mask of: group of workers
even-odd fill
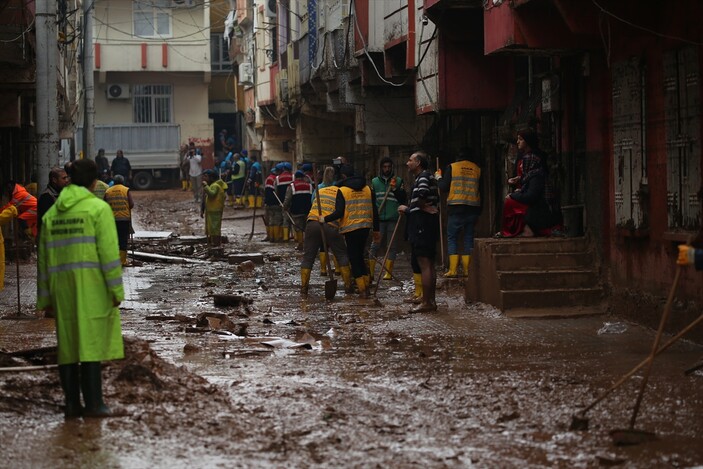
[[[362,175],[355,174],[353,166],[345,163],[325,168],[319,186],[311,165],[303,165],[293,175],[291,163],[280,163],[273,167],[265,182],[264,201],[266,212],[267,235],[265,239],[272,242],[288,241],[292,227],[299,249],[303,250],[301,265],[301,295],[307,295],[313,265],[319,252],[322,275],[326,275],[328,249],[332,251],[336,271],[342,276],[346,292],[351,293],[356,289],[362,297],[368,297],[376,265],[376,257],[383,242],[388,246],[383,267],[385,280],[392,278],[397,252],[398,236],[394,236],[402,216],[407,217],[406,234],[411,246],[411,263],[414,275],[415,291],[409,301],[415,304],[411,312],[436,311],[435,290],[436,278],[435,267],[436,247],[439,236],[439,191],[436,176],[429,171],[429,160],[426,153],[418,150],[410,156],[406,164],[409,171],[415,178],[409,202],[403,179],[395,173],[391,158],[382,158],[379,176],[373,178],[370,187]],[[454,183],[450,171],[447,172],[448,185],[458,194],[468,191],[471,184],[460,169],[454,169]],[[372,233],[370,249],[366,246]],[[479,184],[477,180],[474,188],[477,193]]]

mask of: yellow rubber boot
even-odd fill
[[[445,277],[450,278],[454,278],[458,276],[457,272],[459,261],[459,257],[461,257],[457,254],[452,254],[454,255],[449,255],[449,270],[446,272]]]
[[[182,185],[182,191],[187,191],[187,186],[188,184],[186,180],[183,180],[181,181]]]
[[[463,277],[468,277],[469,268],[471,261],[471,256],[469,255],[462,255],[461,257],[462,269]]]
[[[334,271],[335,275],[339,275],[341,272],[339,263],[336,257],[334,256],[333,255],[332,259],[334,266]]]
[[[289,229],[287,226],[283,226],[285,227],[282,227],[282,241],[284,242],[288,242],[289,240],[289,236],[290,234]]]
[[[227,206],[232,207],[234,206],[234,197],[232,196],[227,196]]]
[[[247,197],[248,201],[248,206],[249,208],[253,208],[255,205],[255,196],[251,195],[250,195]]]
[[[370,288],[372,284],[372,280],[369,274],[363,276],[367,289],[369,289]]]
[[[367,264],[370,275],[371,276],[375,278],[375,274],[376,260],[373,258],[369,258],[367,262]]]
[[[345,293],[353,293],[353,288],[351,270],[349,266],[340,266],[341,275],[345,286]]]
[[[302,268],[301,271],[301,295],[306,296],[308,293],[310,277],[311,277],[311,269]]]
[[[358,288],[360,297],[364,298],[368,298],[368,291],[366,282],[365,277],[361,277],[355,278],[355,280],[357,287]]]
[[[423,295],[422,276],[421,274],[414,273],[413,276],[415,286],[414,299],[422,299]]]
[[[256,196],[255,201],[257,209],[263,207],[263,197],[261,196]]]
[[[323,252],[319,252],[320,266],[320,274],[323,276],[327,275],[327,253]]]
[[[122,267],[127,265],[127,251],[120,250],[119,253],[120,258]]]
[[[392,272],[394,264],[394,261],[390,260],[387,260],[385,264],[385,273],[383,277],[384,280],[391,280],[392,278]]]
[[[276,240],[277,242],[281,242],[284,241],[283,235],[284,231],[283,232],[284,228],[283,226],[277,226],[276,229]]]
[[[192,190],[192,183],[189,179],[187,182],[187,188],[188,190]]]

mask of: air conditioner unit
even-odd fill
[[[130,88],[128,84],[108,84],[106,91],[107,99],[112,99],[116,100],[121,99],[130,99]]]
[[[265,0],[264,4],[265,12],[265,16],[268,18],[275,18],[277,15],[277,0]]]
[[[238,72],[239,79],[239,83],[244,86],[251,86],[254,84],[253,69],[253,64],[247,62],[239,64],[239,74]]]
[[[171,4],[172,8],[191,8],[196,5],[195,4],[195,0],[171,0]]]

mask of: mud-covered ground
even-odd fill
[[[226,253],[261,252],[265,263],[246,266],[216,260],[177,265],[147,261],[124,272],[128,297],[122,306],[127,358],[104,366],[105,396],[110,406],[124,416],[104,420],[64,421],[56,370],[0,374],[0,465],[10,467],[586,467],[617,465],[625,467],[689,467],[703,465],[703,372],[682,373],[702,359],[703,347],[682,341],[656,360],[636,427],[656,433],[659,440],[631,447],[613,446],[608,431],[628,426],[640,378],[636,378],[590,412],[589,431],[569,431],[572,415],[648,355],[654,332],[621,320],[615,315],[562,319],[515,320],[484,304],[464,305],[460,283],[441,281],[438,313],[415,315],[402,302],[410,290],[408,256],[400,254],[394,272],[399,280],[381,282],[376,302],[338,292],[334,303],[324,302],[323,279],[315,271],[308,300],[299,298],[298,254],[292,245],[261,243],[265,228],[258,218],[252,243],[248,241],[252,211],[225,210]],[[17,284],[8,268],[6,289],[1,293],[0,367],[52,362],[53,320],[36,318],[30,305],[23,308],[23,319],[16,319]],[[203,234],[198,210],[188,194],[175,191],[135,192],[137,230],[170,231],[182,235]],[[197,261],[205,257],[203,245],[160,242],[139,245],[138,250],[168,251]],[[23,264],[20,296],[27,305],[33,301],[32,264]],[[250,304],[215,308],[213,294],[239,295],[252,300]],[[39,349],[20,357],[9,352]]]

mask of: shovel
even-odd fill
[[[389,255],[390,250],[393,244],[403,213],[400,213],[398,219],[396,223],[390,239],[388,245],[382,264],[384,267]],[[374,298],[374,303],[379,306],[383,306],[382,305],[379,299],[378,301],[377,294],[378,288],[384,272],[385,268],[381,268],[379,274],[374,290],[373,296]]]
[[[329,301],[333,300],[336,294],[337,288],[337,281],[331,267],[329,256],[325,256],[327,272],[330,278],[325,281],[325,298]],[[321,237],[322,239],[324,252],[328,253],[328,244],[327,242],[324,223],[320,223]],[[322,212],[318,185],[315,184],[316,201],[318,210],[318,214],[321,218]],[[313,168],[314,175],[316,173],[315,168]]]
[[[681,274],[681,266],[677,264],[675,278],[671,288],[669,294],[652,347],[649,357],[649,362],[644,373],[633,411],[628,429],[617,429],[610,432],[612,438],[615,445],[633,445],[653,440],[657,437],[652,433],[634,429],[636,420],[652,368],[653,362],[657,352],[665,324],[671,312],[673,301]]]
[[[643,367],[647,366],[631,419],[629,429],[618,429],[610,432],[615,445],[631,445],[655,439],[654,434],[633,429],[634,425],[655,356],[662,352],[671,345],[690,329],[690,325],[659,349],[659,344],[665,323],[668,318],[680,277],[681,267],[677,266],[675,278],[671,288],[653,345],[649,356],[624,376],[582,411],[572,417],[571,430],[586,430],[588,426],[588,420],[585,416],[586,413],[621,385]]]

